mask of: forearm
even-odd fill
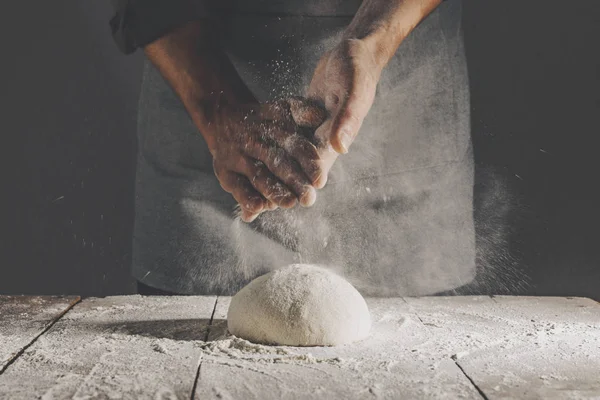
[[[402,42],[418,24],[440,4],[443,0],[364,0],[356,15],[344,33],[344,39],[361,39],[372,49],[376,64],[383,69],[391,59]]]
[[[211,150],[213,146],[213,137],[210,133],[214,115],[215,109],[223,105],[242,102],[250,102],[255,100],[251,92],[243,82],[228,58],[220,48],[215,38],[215,31],[211,23],[207,20],[187,23],[144,47],[144,51],[149,60],[154,64],[182,101],[191,117],[199,128]]]

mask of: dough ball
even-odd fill
[[[345,344],[365,338],[369,333],[371,326],[370,314],[365,301],[358,291],[347,281],[330,270],[312,265],[294,264],[258,277],[243,288],[232,298],[228,312],[228,330],[235,336],[257,343],[296,346],[331,346]]]

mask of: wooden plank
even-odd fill
[[[564,399],[600,399],[600,304],[589,299],[575,298],[525,298],[495,297],[497,305],[494,310],[495,318],[504,320],[507,328],[502,333],[502,337],[496,336],[496,340],[505,340],[509,345],[499,345],[485,351],[466,354],[458,361],[465,370],[490,399],[504,398],[537,399],[559,398]]]
[[[386,398],[481,398],[480,393],[487,398],[600,398],[600,304],[588,299],[489,297],[439,297],[396,299],[367,299],[375,323],[371,337],[359,343],[333,348],[301,348],[258,346],[226,335],[226,319],[229,297],[157,297],[127,296],[84,300],[35,340],[0,376],[0,399],[43,398],[188,398],[281,398],[360,398],[374,396]],[[47,327],[47,311],[32,312],[38,305],[26,307],[9,300],[13,324],[2,323],[0,330],[11,324],[18,337],[35,327]],[[4,322],[8,322],[8,312],[2,312]]]
[[[230,298],[219,297],[210,336],[211,342],[206,344],[195,395],[195,399],[292,399],[339,398],[350,399],[370,397],[393,398],[438,398],[442,397],[472,399],[479,399],[480,395],[446,352],[428,353],[420,351],[431,340],[428,327],[422,324],[403,299],[368,299],[374,326],[371,337],[361,342],[345,346],[326,348],[305,348],[258,346],[226,335],[226,314]]]
[[[504,326],[490,315],[496,303],[490,296],[452,296],[450,297],[437,297],[405,298],[412,312],[416,314],[421,322],[428,327],[431,338],[427,344],[429,351],[442,351],[449,356],[454,356],[470,350],[475,346],[486,346],[497,331]]]
[[[427,298],[406,300],[440,342],[445,342],[454,354],[457,363],[485,396],[490,399],[508,398],[531,399],[563,398],[600,399],[600,304],[589,299],[537,297],[500,297],[490,298]]]
[[[215,304],[216,297],[157,297],[124,296],[118,297],[84,299],[20,356],[0,378],[0,397],[8,399],[97,398],[145,399],[190,398],[202,352],[197,343],[206,339],[207,329]]]
[[[80,298],[73,296],[68,297],[54,296],[0,296],[0,375],[7,367],[20,353],[43,333],[53,323],[75,304]]]

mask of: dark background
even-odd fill
[[[135,291],[129,272],[132,221],[136,110],[142,55],[122,56],[112,42],[107,24],[112,12],[107,1],[59,1],[23,0],[4,7],[0,17],[0,126],[2,130],[2,202],[0,270],[0,293],[108,295]],[[600,198],[597,187],[600,164],[596,137],[600,132],[600,1],[554,2],[532,0],[464,1],[464,26],[471,80],[473,135],[478,169],[476,188],[481,251],[479,260],[497,269],[508,264],[517,271],[502,272],[513,276],[509,290],[520,294],[589,296],[600,300]],[[521,273],[528,275],[527,285],[513,285]],[[506,292],[501,285],[490,285],[493,291]]]

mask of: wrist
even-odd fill
[[[362,31],[350,30],[346,32],[344,36],[345,40],[359,40],[363,45],[371,54],[378,68],[382,70],[389,62],[396,52],[401,43],[408,35],[413,28],[409,25],[402,24],[401,21],[395,21],[395,23],[381,23],[374,29],[367,31]]]
[[[370,76],[377,81],[378,81],[385,66],[387,58],[382,51],[384,49],[377,49],[375,41],[369,40],[369,38],[355,39],[357,38],[346,38],[340,42],[334,51],[335,57],[342,59],[348,58],[358,65],[363,71],[368,71]]]
[[[209,149],[212,153],[215,146],[218,130],[224,115],[230,106],[223,99],[219,93],[208,97],[200,98],[193,96],[183,101],[186,109],[192,120],[198,129],[200,133],[206,142]]]
[[[344,39],[350,40],[355,39],[361,40],[371,51],[378,66],[383,69],[391,59],[402,42],[423,19],[436,7],[440,4],[442,0],[364,0],[358,12],[344,33]]]
[[[387,37],[383,30],[369,35],[360,40],[364,48],[368,51],[372,58],[375,67],[380,74],[381,72],[393,57],[398,47],[401,40],[392,40],[388,35]]]
[[[219,47],[211,35],[216,30],[209,20],[202,24],[195,22],[184,25],[145,47],[144,50],[147,56],[158,69],[180,99],[194,123],[212,150],[223,113],[222,109],[224,104],[230,105],[246,102],[251,102],[254,96],[242,80],[226,55]]]

